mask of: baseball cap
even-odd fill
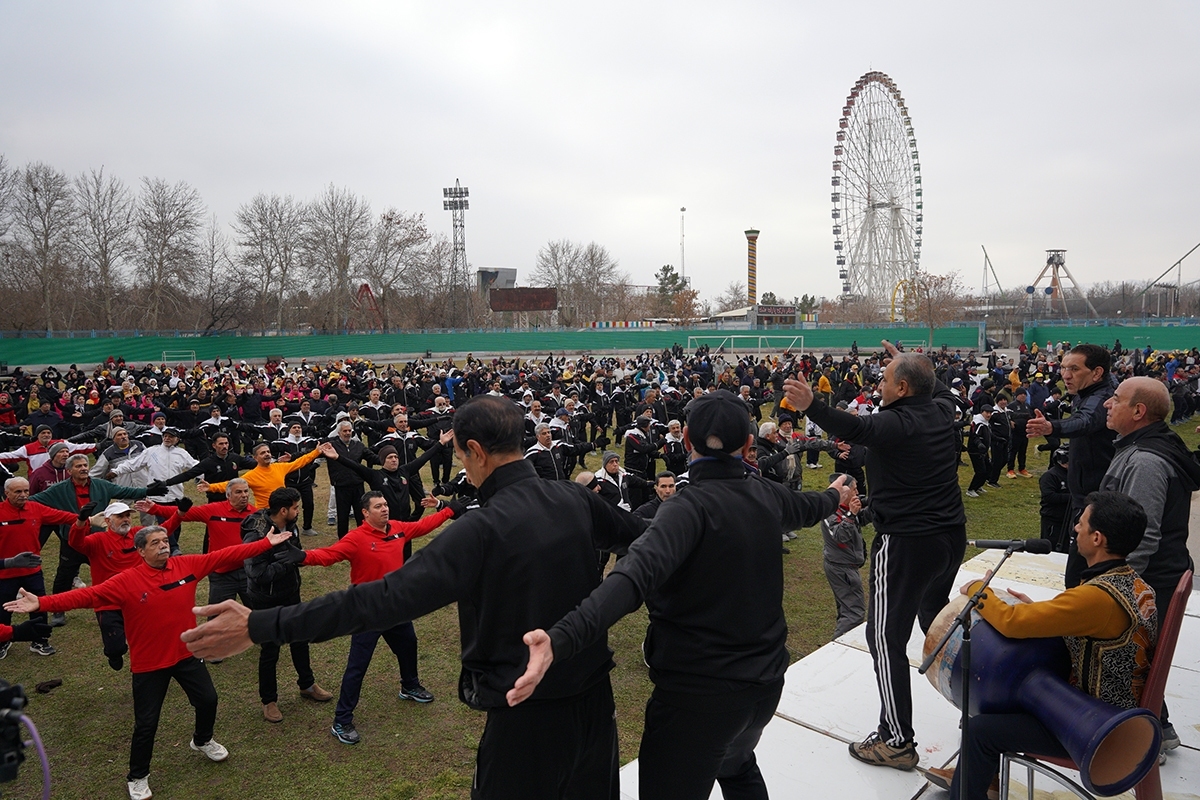
[[[727,454],[741,449],[752,432],[750,419],[744,404],[729,392],[715,392],[696,399],[688,416],[689,438],[694,449],[705,455]]]
[[[112,503],[104,510],[103,514],[105,518],[132,511],[131,507],[123,502],[117,501]]]

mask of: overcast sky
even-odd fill
[[[830,179],[838,117],[853,82],[872,68],[890,74],[906,97],[920,151],[925,203],[922,266],[933,273],[958,272],[968,288],[980,289],[984,244],[1005,287],[1027,285],[1043,265],[1047,248],[1067,248],[1067,265],[1081,282],[1151,279],[1200,241],[1199,3],[1011,2],[1002,4],[859,2],[610,2],[606,4],[495,2],[0,2],[0,149],[14,165],[43,160],[71,174],[101,166],[134,185],[143,175],[188,181],[224,224],[258,191],[310,198],[331,182],[361,194],[377,213],[391,207],[425,214],[431,230],[450,233],[451,215],[441,209],[441,189],[459,180],[471,190],[465,240],[471,266],[515,266],[522,285],[546,241],[563,238],[604,245],[636,283],[650,283],[657,267],[680,259],[680,207],[686,207],[686,271],[705,298],[745,275],[745,228],[759,228],[758,289],[783,295],[840,293],[831,229]],[[1200,250],[1184,263],[1184,282],[1200,277]]]

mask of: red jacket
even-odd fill
[[[366,523],[349,532],[336,543],[330,546],[306,551],[304,565],[328,566],[344,560],[351,561],[350,579],[352,584],[360,584],[380,579],[388,573],[400,568],[404,562],[403,550],[406,542],[431,532],[453,516],[453,512],[449,507],[415,522],[403,522],[389,521],[387,532],[379,531]]]
[[[98,608],[111,604],[123,612],[126,637],[130,648],[130,664],[132,673],[143,673],[168,668],[192,656],[180,638],[183,632],[196,626],[196,618],[192,613],[198,581],[217,569],[232,570],[245,559],[264,553],[273,545],[265,538],[255,542],[204,555],[171,556],[162,570],[152,568],[143,560],[141,564],[118,574],[101,584],[40,598],[40,610],[50,613],[59,613],[78,608]]]
[[[51,508],[34,501],[27,501],[20,511],[6,499],[0,502],[0,558],[8,558],[23,552],[41,553],[41,546],[39,536],[40,528],[44,525],[55,525],[75,522],[77,514]],[[41,567],[0,569],[0,579],[16,578],[41,572]]]
[[[213,552],[233,546],[242,544],[241,523],[248,517],[256,512],[255,506],[249,503],[243,511],[235,511],[227,499],[225,500],[192,507],[181,515],[176,507],[168,506],[154,505],[151,511],[156,517],[167,517],[166,526],[173,521],[177,527],[181,521],[204,522],[206,526],[206,545],[205,552]]]

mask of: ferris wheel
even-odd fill
[[[919,265],[922,233],[923,209],[920,165],[912,123],[902,95],[893,80],[883,72],[871,71],[862,76],[854,85],[843,108],[835,143],[831,194],[834,246],[844,296],[858,296],[885,306],[901,282],[911,277]]]

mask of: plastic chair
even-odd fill
[[[1158,715],[1161,711],[1168,676],[1187,604],[1193,585],[1193,570],[1183,572],[1174,592],[1168,613],[1161,622],[1153,660],[1142,692],[1140,706]],[[1135,788],[1136,800],[1163,800],[1159,764],[1156,760],[1148,773]],[[1079,769],[1073,760],[1033,754],[1024,754],[1030,758],[1071,769]]]

